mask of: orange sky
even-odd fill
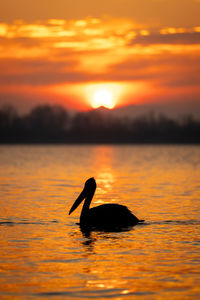
[[[85,109],[90,108],[95,92],[99,89],[108,90],[112,95],[115,105],[121,106],[131,104],[135,104],[172,101],[180,103],[184,101],[200,101],[200,0],[116,0],[96,2],[88,0],[82,1],[53,1],[1,0],[0,23],[0,106],[7,104],[14,104],[17,108],[24,110],[41,103],[61,104],[68,108]]]

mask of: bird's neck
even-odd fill
[[[84,202],[81,213],[80,219],[86,215],[89,210],[90,204],[91,203],[95,190],[94,192],[90,192],[87,196]]]

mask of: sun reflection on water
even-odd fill
[[[113,193],[113,188],[115,184],[116,179],[114,178],[116,177],[114,171],[112,167],[113,155],[113,149],[109,147],[105,146],[98,146],[100,147],[96,147],[94,152],[93,159],[93,166],[94,170],[96,170],[95,174],[95,178],[97,183],[97,188],[95,196],[93,203],[98,204],[106,203],[109,199],[110,202],[115,201],[111,198],[114,196]]]
[[[199,187],[200,147],[152,146],[52,146],[6,147],[1,149],[1,192],[0,197],[1,205],[0,228],[1,232],[0,247],[0,298],[21,299],[37,298],[74,299],[137,299],[198,299],[199,287],[199,205],[200,191]],[[114,202],[127,205],[136,215],[145,219],[146,223],[122,232],[93,232],[89,235],[82,233],[78,224],[80,209],[71,217],[67,213],[88,176],[95,176],[98,185],[93,204]]]

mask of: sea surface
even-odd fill
[[[65,145],[0,145],[0,299],[100,299],[146,299],[181,299],[200,299],[200,146],[121,145],[88,145],[81,146]],[[145,223],[117,232],[106,232],[94,231],[89,234],[82,233],[78,224],[81,208],[79,206],[69,217],[68,213],[72,205],[84,186],[84,182],[91,177],[95,177],[97,184],[97,190],[91,206],[107,203],[119,203],[125,205],[140,219],[145,219]]]

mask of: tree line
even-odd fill
[[[196,120],[190,115],[182,117],[180,121],[163,115],[156,116],[152,113],[138,117],[133,118],[129,117],[120,118],[112,115],[100,109],[83,112],[78,112],[72,115],[65,109],[60,106],[41,105],[33,108],[29,113],[22,115],[18,114],[15,108],[10,106],[0,108],[0,143],[200,143],[200,120]]]

